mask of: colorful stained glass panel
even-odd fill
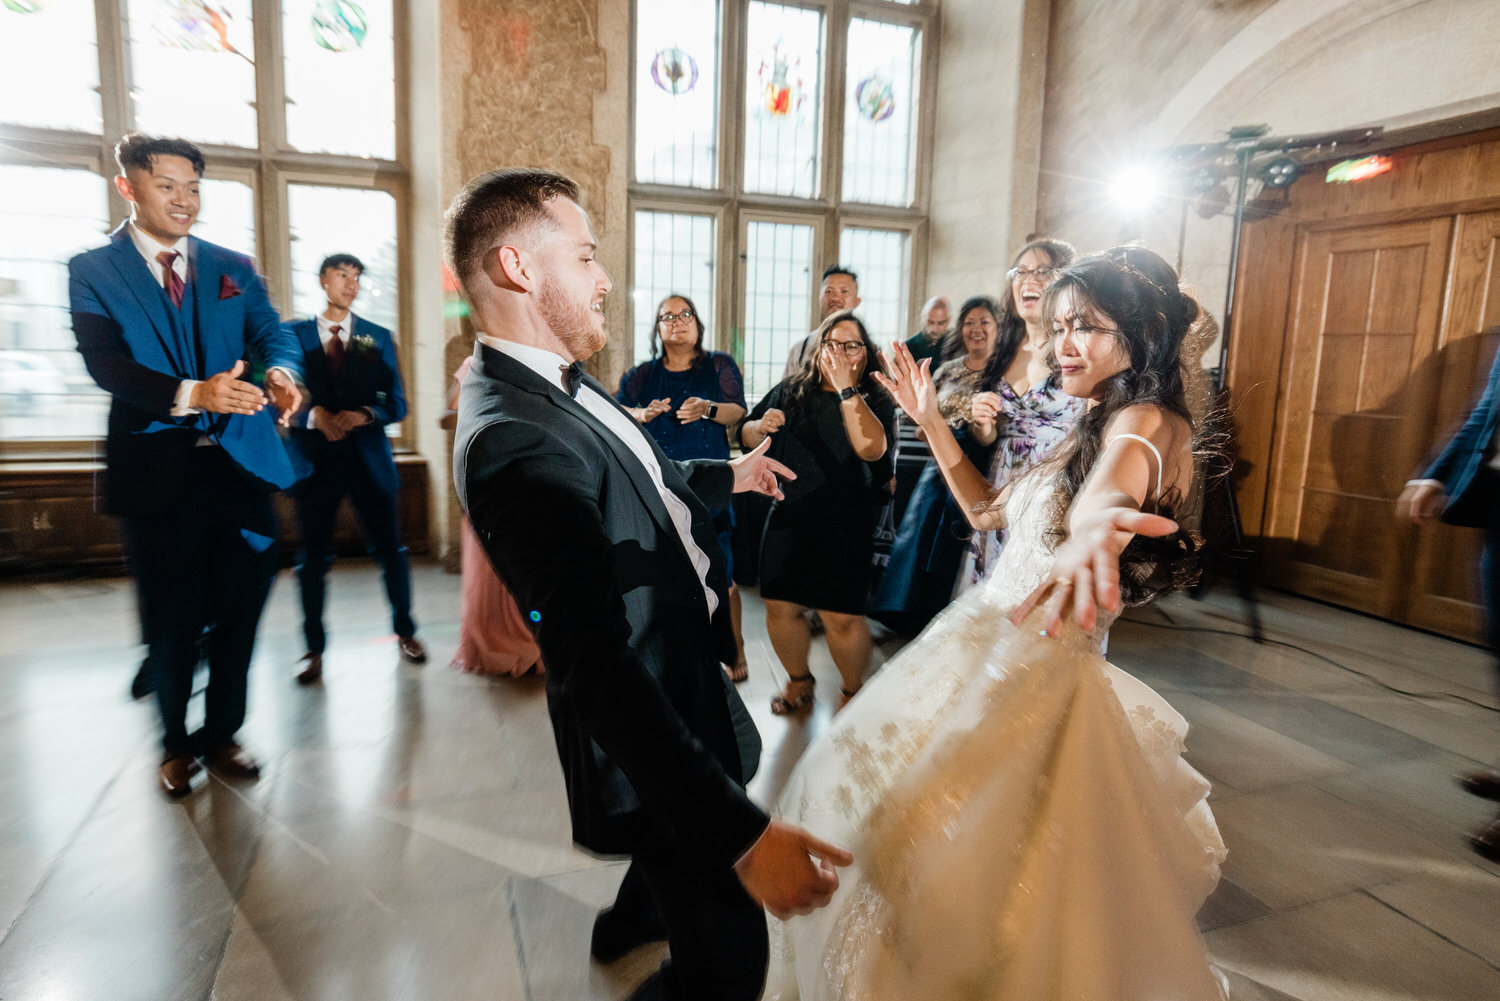
[[[258,144],[252,11],[250,0],[143,0],[127,5],[126,33],[129,50],[135,127],[141,131],[158,135],[181,136],[195,141],[255,148]]]
[[[386,159],[395,158],[395,67],[392,0],[282,0],[282,35],[286,98],[286,134],[289,145],[306,152],[335,153]]]
[[[747,57],[744,178],[745,191],[812,198],[820,194],[821,99],[823,72],[823,15],[818,11],[772,3],[750,2],[746,25]]]
[[[636,4],[635,173],[638,182],[705,188],[718,188],[718,133],[720,2],[681,3],[676,0],[641,0]]]
[[[899,206],[909,206],[914,198],[915,154],[918,123],[916,83],[920,75],[921,33],[912,27],[855,18],[849,28],[844,132],[842,197],[844,201]]]

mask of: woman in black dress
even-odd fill
[[[872,378],[880,364],[875,347],[862,323],[848,310],[828,316],[817,331],[820,350],[809,353],[797,374],[774,387],[757,405],[741,429],[742,444],[748,449],[774,434],[771,454],[796,472],[797,478],[784,484],[785,498],[775,503],[767,519],[761,552],[760,589],[767,608],[767,626],[772,645],[790,679],[784,691],[772,699],[772,712],[784,715],[811,703],[815,685],[807,664],[812,632],[804,611],[816,608],[824,622],[830,654],[839,670],[845,700],[859,690],[874,647],[864,616],[870,582],[873,532],[893,472],[888,445],[894,438],[894,405]]]

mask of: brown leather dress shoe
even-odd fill
[[[1473,795],[1492,800],[1500,800],[1500,772],[1492,770],[1481,770],[1457,775],[1455,780],[1461,788]]]
[[[198,764],[190,755],[168,755],[162,762],[159,769],[159,786],[168,797],[175,799],[183,797],[191,793],[191,778],[201,770]]]
[[[398,644],[402,657],[409,662],[417,664],[425,663],[427,659],[427,652],[423,643],[415,636],[399,638]]]
[[[321,655],[310,653],[301,658],[305,665],[295,676],[297,683],[303,685],[310,685],[319,682],[322,676]]]
[[[251,779],[259,779],[260,769],[256,760],[239,744],[231,743],[207,750],[202,757],[210,770],[224,777]]]
[[[1476,853],[1492,862],[1500,862],[1500,815],[1485,826],[1474,832],[1469,839],[1471,846]]]

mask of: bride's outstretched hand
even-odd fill
[[[1178,529],[1177,522],[1124,506],[1105,508],[1090,516],[1074,527],[1067,541],[1057,548],[1052,569],[1039,586],[1018,605],[1011,615],[1011,621],[1018,626],[1038,605],[1045,605],[1043,635],[1056,635],[1070,616],[1085,632],[1094,629],[1099,607],[1113,613],[1120,605],[1119,556],[1133,535],[1168,536]]]
[[[873,373],[876,380],[893,398],[912,420],[920,424],[939,418],[935,388],[930,373],[930,360],[926,359],[918,363],[904,343],[898,341],[892,347],[890,354],[879,352],[891,375],[877,371]]]

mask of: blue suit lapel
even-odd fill
[[[180,334],[180,325],[174,325],[169,314],[168,301],[163,291],[154,279],[148,266],[130,238],[128,224],[123,224],[112,234],[111,259],[122,281],[139,303],[166,355],[174,365],[174,374],[182,378],[192,378],[193,367]]]

